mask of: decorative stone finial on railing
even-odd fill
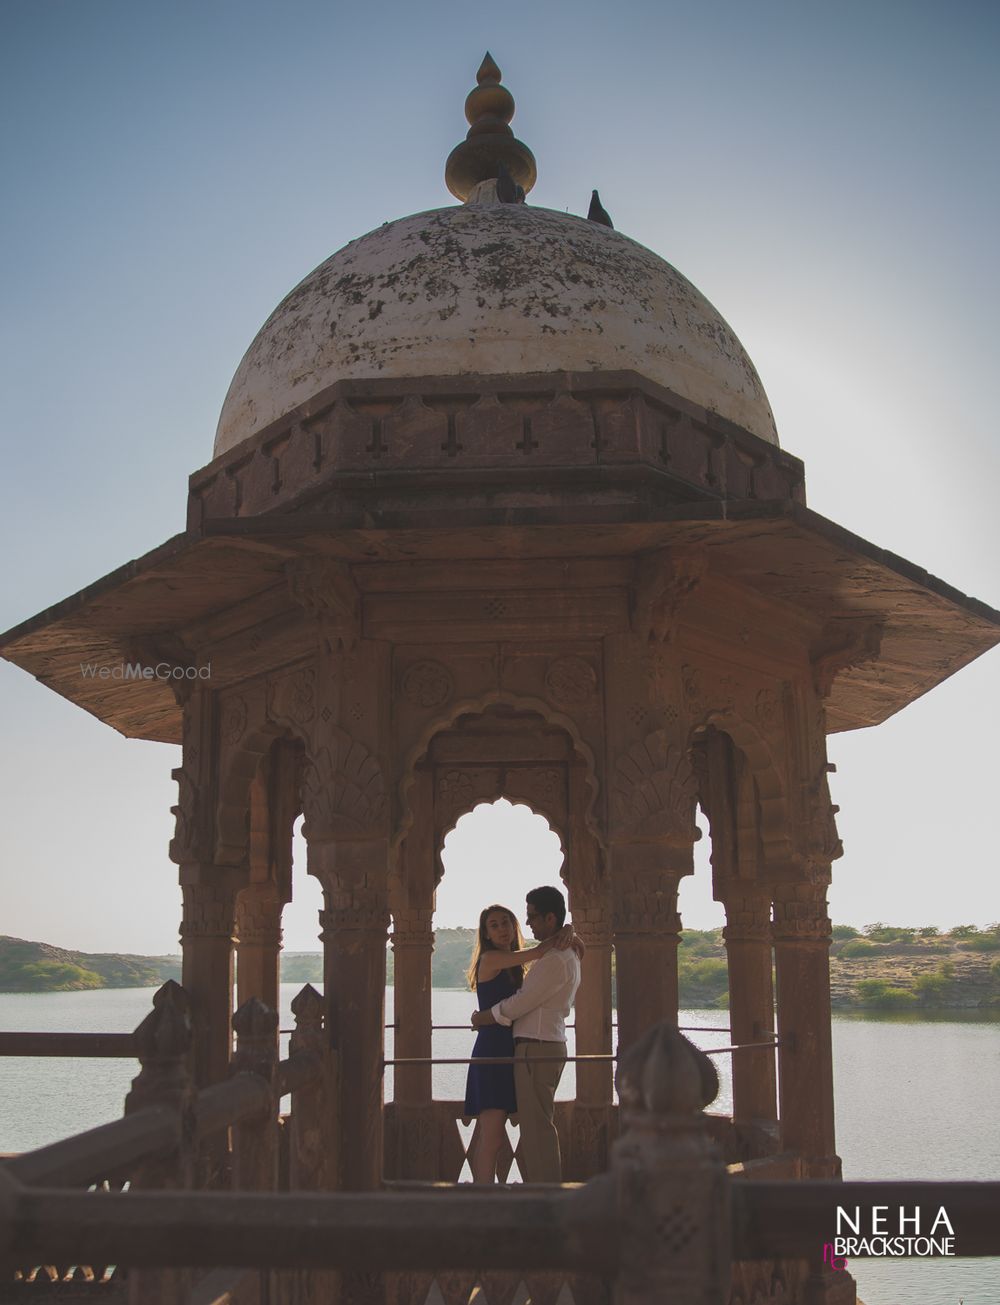
[[[277,1060],[278,1014],[259,998],[253,997],[242,1004],[234,1014],[232,1022],[237,1038],[237,1049],[232,1062],[232,1071],[256,1073],[270,1083]]]
[[[623,1133],[612,1149],[612,1171],[617,1187],[621,1271],[615,1285],[615,1305],[648,1305],[649,1301],[669,1300],[672,1305],[723,1305],[730,1294],[728,1180],[722,1157],[709,1135],[703,1109],[718,1095],[718,1076],[710,1059],[669,1024],[653,1027],[621,1056],[616,1080],[623,1113]]]
[[[173,980],[168,980],[153,996],[153,1009],[135,1030],[133,1037],[141,1069],[131,1086],[125,1105],[126,1114],[148,1105],[172,1102],[179,1106],[190,1092],[191,1086],[186,1063],[192,1040],[190,1000],[185,990]]]
[[[323,1025],[325,1006],[324,998],[311,984],[307,982],[291,1002],[291,1008],[295,1021],[295,1028],[290,1039],[290,1054],[301,1052],[321,1052],[323,1048]]]
[[[616,1077],[616,1085],[624,1111],[642,1121],[649,1117],[672,1123],[691,1122],[718,1095],[719,1079],[711,1059],[670,1024],[661,1024],[649,1030],[621,1056]]]
[[[445,179],[449,191],[462,201],[467,200],[479,183],[505,177],[505,182],[521,188],[525,194],[534,186],[537,176],[537,167],[531,150],[514,136],[509,124],[515,112],[514,98],[501,83],[501,71],[488,51],[477,73],[477,85],[466,98],[465,113],[470,125],[466,140],[454,148],[446,162]]]

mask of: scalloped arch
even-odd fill
[[[706,712],[692,725],[688,735],[688,747],[692,744],[698,731],[712,724],[728,735],[747,759],[751,774],[756,783],[760,802],[760,831],[765,857],[765,868],[775,868],[797,861],[792,836],[791,812],[785,784],[768,742],[753,724],[731,709],[722,710],[714,709]]]
[[[600,786],[594,754],[582,737],[572,718],[554,709],[544,700],[495,690],[475,698],[468,698],[448,705],[447,709],[429,720],[417,741],[405,754],[399,780],[400,820],[392,840],[392,847],[397,850],[413,822],[408,796],[413,784],[415,765],[426,753],[435,735],[453,725],[461,716],[482,714],[492,706],[508,706],[519,711],[530,711],[539,715],[549,724],[565,730],[571,739],[575,750],[582,756],[586,764],[586,777],[589,799],[584,815],[585,826],[603,848],[606,841],[597,821],[596,806]],[[558,830],[548,814],[539,809],[552,828],[556,828],[565,849],[565,832]]]

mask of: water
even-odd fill
[[[996,1179],[1000,1171],[1000,1023],[946,1016],[931,1021],[835,1017],[834,1026],[838,1143],[846,1179]],[[136,1065],[133,1061],[1,1058],[0,1069],[0,1152],[21,1152],[118,1117]],[[864,1305],[996,1305],[1000,1300],[1000,1260],[851,1261]],[[149,1011],[152,988],[48,994],[0,994],[0,1028],[11,1031],[131,1031]],[[475,1003],[469,992],[437,989],[434,993],[434,1022],[465,1025]],[[727,1011],[685,1011],[680,1023],[719,1027],[721,1032],[689,1034],[702,1047],[727,1045]],[[465,1067],[437,1066],[433,1075],[435,1097],[454,1100],[464,1095]],[[435,1056],[468,1056],[473,1034],[463,1030],[435,1032]],[[714,1057],[723,1085],[713,1109],[728,1111],[731,1101],[729,1056]],[[281,1028],[291,1027],[290,1001],[300,985],[285,984],[281,992]],[[556,1095],[571,1098],[576,1085],[569,1065]],[[392,1021],[392,990],[387,991],[387,1023]],[[392,1070],[386,1072],[386,1095],[391,1098]],[[392,1058],[392,1030],[388,1030],[386,1056]]]

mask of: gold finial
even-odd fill
[[[515,112],[514,100],[509,91],[501,85],[501,71],[487,51],[477,74],[477,85],[466,98],[465,113],[470,126],[466,139],[451,152],[446,163],[445,178],[449,191],[464,202],[478,183],[500,177],[502,167],[525,192],[533,188],[537,175],[535,159],[528,147],[515,138],[509,124]]]

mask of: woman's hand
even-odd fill
[[[574,930],[572,924],[565,924],[546,943],[558,950],[564,950],[573,945],[573,940],[575,936]]]

